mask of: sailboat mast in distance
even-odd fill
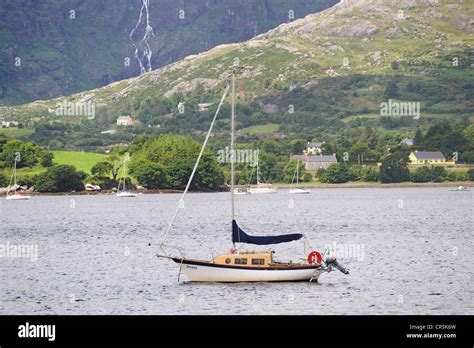
[[[235,172],[234,164],[235,158],[234,150],[235,134],[235,71],[232,74],[231,89],[232,87],[231,108],[231,142],[230,146],[231,154],[231,185],[230,189],[231,195],[231,214],[232,222],[235,218],[234,199]]]

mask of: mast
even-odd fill
[[[299,160],[297,160],[296,175],[297,182],[296,187],[298,187],[299,183]]]
[[[15,157],[14,163],[13,178],[14,185],[15,187],[17,182],[16,173],[16,168],[17,158]]]
[[[234,197],[235,173],[234,163],[235,159],[234,147],[235,137],[235,70],[232,73],[232,83],[231,81],[232,94],[231,103],[232,101],[231,110],[231,146],[230,144],[231,150],[231,185],[230,189],[231,193],[231,213],[232,221],[235,220]]]
[[[257,180],[257,186],[260,182],[259,173],[259,162],[257,157],[257,172],[256,176]]]

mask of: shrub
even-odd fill
[[[455,172],[450,172],[447,176],[447,180],[450,181],[456,181],[457,177]]]
[[[8,184],[8,180],[5,175],[4,175],[0,173],[0,187],[6,187]]]
[[[349,181],[350,179],[349,171],[347,165],[344,163],[331,163],[333,164],[329,165],[326,171],[326,182],[331,183],[344,183]]]
[[[87,174],[81,171],[77,171],[75,167],[71,165],[67,165],[59,165],[48,168],[46,172],[36,175],[33,179],[33,183],[36,189],[41,192],[59,192],[82,191],[84,188],[83,180],[86,178]]]
[[[306,182],[312,182],[313,178],[313,176],[310,172],[306,172],[303,177],[303,181]]]
[[[379,172],[378,170],[374,168],[366,167],[361,170],[361,175],[360,173],[361,179],[362,181],[367,182],[377,182],[379,179]]]
[[[467,173],[468,177],[468,178],[470,181],[474,181],[474,168],[470,168],[472,169],[469,169]]]
[[[411,176],[412,181],[417,183],[430,182],[432,178],[432,172],[430,168],[426,166],[416,168],[415,172],[412,173]]]
[[[434,182],[442,182],[447,178],[448,174],[445,168],[443,167],[437,166],[435,166],[431,168],[432,178],[430,179]]]

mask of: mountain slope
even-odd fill
[[[288,20],[288,11],[292,10],[296,18],[325,9],[338,0],[313,1],[309,0],[247,0],[243,1],[227,0],[198,0],[186,1],[164,0],[41,0],[2,0],[0,4],[0,105],[16,104],[38,99],[48,99],[98,87],[139,74],[179,60],[190,54],[205,51],[219,44],[231,42],[241,42],[270,29]],[[147,17],[149,26],[148,38],[144,41],[147,25]],[[15,66],[16,58],[21,58],[21,66]]]
[[[198,123],[195,113],[177,114],[177,101],[193,95],[203,102],[217,102],[225,78],[237,58],[246,70],[239,78],[239,102],[250,104],[264,115],[264,121],[299,125],[300,129],[306,126],[340,124],[340,120],[352,115],[380,114],[380,104],[391,97],[386,94],[389,83],[396,84],[394,97],[421,103],[424,114],[454,114],[472,116],[474,109],[474,73],[472,56],[474,7],[466,1],[409,1],[348,0],[322,12],[280,26],[243,43],[222,45],[211,50],[134,78],[114,83],[102,88],[73,95],[66,101],[77,102],[93,101],[101,112],[112,120],[119,115],[126,114],[137,116],[147,122],[150,118],[170,128],[187,126]],[[15,108],[0,108],[0,115],[14,117],[36,117],[56,118],[52,112],[58,102],[65,99],[59,99],[33,103]],[[166,111],[154,107],[164,100],[171,104]],[[295,113],[288,113],[288,106],[294,106]]]

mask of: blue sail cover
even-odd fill
[[[276,244],[288,242],[298,240],[304,236],[298,233],[274,236],[251,236],[244,232],[238,225],[234,219],[232,222],[232,243],[246,243],[250,244],[263,245]]]

